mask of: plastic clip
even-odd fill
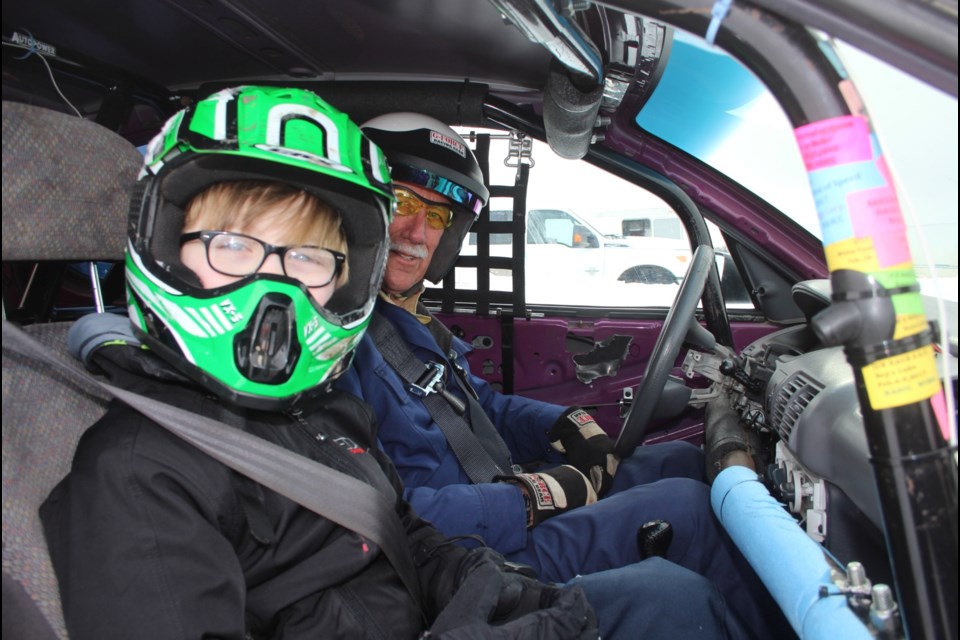
[[[709,45],[713,45],[721,23],[726,17],[732,5],[732,0],[716,0],[711,11],[711,21],[706,32],[705,39]]]

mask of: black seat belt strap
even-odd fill
[[[446,356],[455,374],[455,379],[467,397],[470,414],[470,421],[474,432],[488,451],[501,451],[508,461],[510,456],[508,448],[497,430],[479,402],[479,396],[471,383],[467,372],[458,362],[459,355],[453,348],[453,334],[444,324],[434,317],[430,311],[419,301],[416,312],[431,319],[426,326]],[[511,471],[518,474],[522,469],[517,465],[511,465]]]
[[[251,434],[189,411],[108,384],[63,360],[6,320],[2,324],[3,350],[10,349],[23,356],[43,362],[81,384],[98,386],[225,465],[314,512],[369,539],[380,547],[395,569],[423,615],[419,584],[411,553],[405,545],[406,533],[391,501],[371,485]]]
[[[369,332],[381,354],[407,384],[411,392],[421,397],[426,408],[443,433],[466,474],[474,484],[491,482],[496,476],[511,474],[509,451],[494,427],[471,394],[466,392],[473,429],[462,411],[455,411],[454,406],[443,396],[443,371],[437,367],[445,369],[447,365],[439,363],[424,364],[410,349],[391,322],[375,311],[371,322]],[[431,388],[425,388],[417,384],[429,375],[434,384]],[[474,409],[474,403],[480,411]]]
[[[444,324],[435,318],[432,314],[422,303],[418,301],[417,313],[431,319],[426,326],[446,356],[458,377],[458,381],[465,392],[473,398],[478,399],[479,397],[469,380],[465,371],[457,362],[458,354],[452,347],[453,341],[453,334]]]

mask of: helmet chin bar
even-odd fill
[[[237,367],[244,376],[254,382],[279,384],[287,381],[290,377],[302,351],[297,339],[296,316],[292,299],[283,294],[269,293],[262,298],[248,326],[234,338],[234,351]]]

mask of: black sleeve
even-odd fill
[[[377,449],[375,454],[381,467],[395,489],[398,497],[397,512],[408,535],[408,545],[418,571],[418,578],[428,619],[432,621],[449,602],[467,576],[480,563],[494,563],[499,568],[503,561],[502,556],[489,548],[468,549],[457,544],[429,523],[418,516],[412,506],[402,498],[403,492],[402,482],[394,466],[386,454]]]
[[[483,638],[494,626],[511,624],[515,631],[507,631],[504,626],[502,637],[561,637],[576,631],[583,638],[597,638],[596,619],[581,589],[546,584],[536,579],[522,575],[507,565],[503,557],[491,548],[483,546],[469,550],[456,544],[418,517],[407,504],[404,517],[424,599],[425,613],[432,630],[439,637],[472,637],[477,630],[483,630]]]
[[[233,499],[225,469],[209,463],[201,453],[132,411],[116,408],[81,438],[70,475],[49,495],[40,512],[59,585],[68,630],[72,640],[115,638],[191,639],[209,637],[244,638],[244,577],[232,545],[224,531],[235,524],[227,499]]]

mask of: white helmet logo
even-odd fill
[[[433,144],[439,145],[449,149],[457,153],[462,157],[466,158],[466,146],[459,141],[451,137],[435,131],[430,131],[430,142]]]

